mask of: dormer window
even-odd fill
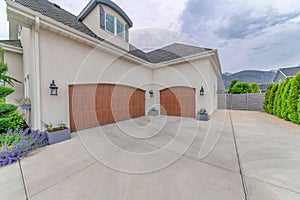
[[[102,6],[100,6],[100,28],[117,36],[123,40],[127,42],[128,42],[128,26],[127,24],[123,24],[118,18],[109,13],[106,13]]]

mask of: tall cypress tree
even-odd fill
[[[282,108],[282,104],[283,98],[282,99],[284,89],[286,85],[287,81],[283,81],[280,85],[278,91],[277,102],[275,99],[276,103],[276,108],[275,113],[278,117],[282,118],[281,113]]]
[[[298,105],[300,94],[300,73],[299,73],[292,79],[291,84],[289,95],[287,100],[288,106],[288,113],[289,111],[288,117],[292,122],[296,123],[300,123],[300,122],[298,119],[298,114],[299,116],[298,109]]]
[[[291,81],[288,77],[286,80],[286,84],[284,89],[283,92],[282,96],[281,109],[281,117],[286,120],[289,120],[288,115],[289,114],[288,110],[288,106],[287,99],[289,96],[290,89],[291,85]]]

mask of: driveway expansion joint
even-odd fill
[[[229,111],[230,120],[231,126],[234,142],[235,149],[237,157],[238,164],[240,176],[241,176],[242,186],[244,191],[245,199],[246,200],[248,200],[248,195],[246,183],[243,171],[242,169],[240,157],[238,149],[236,137],[233,124],[232,118],[231,111]]]

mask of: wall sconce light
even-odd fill
[[[204,94],[204,90],[203,86],[201,86],[200,93],[201,96],[205,95]]]
[[[149,91],[150,97],[154,97],[154,93],[153,90],[151,90]]]
[[[56,85],[54,80],[52,80],[51,84],[50,82],[50,87],[49,87],[51,91],[50,95],[53,96],[57,96],[58,94],[57,89],[58,91],[58,87]]]

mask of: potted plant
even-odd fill
[[[197,116],[197,120],[204,121],[208,121],[208,117],[209,119],[208,114],[205,108],[202,108],[199,112],[198,110]]]
[[[20,99],[16,99],[16,101],[19,105],[21,108],[21,109],[26,110],[30,110],[31,108],[31,100],[28,98],[18,98]]]
[[[159,111],[154,107],[150,109],[148,113],[148,116],[158,116],[159,112]]]
[[[69,128],[65,124],[61,122],[57,124],[57,127],[53,127],[52,123],[46,124],[48,123],[42,122],[42,126],[47,130],[47,134],[48,140],[49,145],[53,144],[67,140],[71,139],[71,132]]]

